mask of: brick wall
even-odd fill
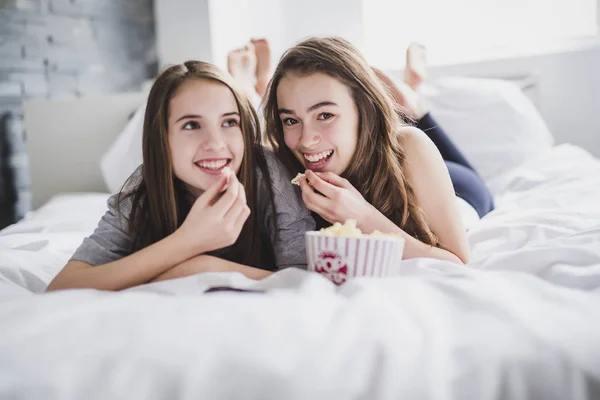
[[[35,97],[58,98],[71,98],[93,93],[128,91],[137,89],[141,83],[155,75],[157,66],[154,29],[153,0],[0,0],[0,227],[23,216],[30,206],[30,200],[26,154],[26,135],[22,127],[21,103],[23,99]]]

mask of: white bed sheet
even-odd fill
[[[282,271],[258,283],[237,274],[208,274],[142,286],[119,293],[79,290],[39,295],[48,283],[104,212],[107,194],[63,196],[52,201],[28,219],[0,232],[0,377],[0,398],[158,398],[335,399],[339,398],[518,399],[591,399],[600,397],[600,162],[578,147],[562,145],[489,183],[497,198],[497,208],[468,233],[474,257],[468,268],[428,259],[403,262],[401,276],[384,280],[358,279],[338,288],[320,276],[299,270]],[[265,294],[202,293],[205,288],[221,285],[269,291]]]

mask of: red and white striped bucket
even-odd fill
[[[359,276],[382,277],[394,275],[397,267],[402,259],[404,244],[404,239],[392,236],[360,236],[356,237],[346,236],[334,236],[316,231],[306,232],[307,267],[309,271],[321,273],[338,285],[345,283],[350,278]]]

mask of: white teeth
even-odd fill
[[[329,156],[333,153],[333,150],[329,150],[324,152],[315,154],[304,154],[305,159],[313,163],[317,162]]]
[[[225,166],[228,162],[228,160],[221,160],[219,161],[203,161],[197,162],[197,165],[203,168],[211,169],[213,170],[217,170]]]

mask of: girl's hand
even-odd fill
[[[196,254],[199,254],[229,246],[235,243],[245,222],[250,214],[250,209],[247,204],[244,187],[237,179],[234,173],[228,177],[223,175],[195,201],[178,232],[193,248]]]
[[[371,204],[367,202],[356,188],[345,179],[331,172],[315,172],[308,170],[305,175],[310,183],[309,185],[305,179],[300,179],[300,185],[302,192],[302,198],[308,209],[317,213],[326,220],[331,223],[339,222],[343,224],[348,219],[355,219],[359,228],[368,234],[371,230],[368,223],[376,213],[379,213]]]

